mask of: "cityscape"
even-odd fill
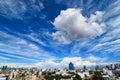
[[[120,22],[120,0],[0,0],[0,80],[120,80]]]
[[[34,67],[30,68],[24,68],[26,67],[18,68],[14,68],[16,67],[12,68],[7,66],[2,66],[0,70],[0,80],[120,80],[120,63],[118,62],[113,64],[105,65],[104,64],[104,68],[103,66],[101,69],[99,65],[94,66],[94,68],[86,68],[88,67],[84,65],[83,68],[79,69],[75,69],[75,67],[73,63],[71,61],[68,65],[68,68],[62,69],[56,69],[58,68],[52,69],[42,69]]]

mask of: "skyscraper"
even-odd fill
[[[73,63],[71,61],[69,64],[69,70],[74,70],[75,68]]]

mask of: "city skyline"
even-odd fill
[[[120,1],[118,0],[83,0],[65,0],[67,1],[61,0],[26,0],[28,1],[20,0],[1,0],[0,3],[0,60],[1,58],[0,63],[3,64],[13,64],[15,65],[20,64],[33,65],[45,67],[50,67],[54,66],[55,67],[60,66],[67,67],[70,62],[74,63],[74,66],[77,67],[85,65],[88,66],[95,65],[99,63],[104,64],[115,62],[119,61],[120,53],[119,55],[120,49],[120,36],[119,38],[120,30],[119,26],[120,24],[120,11],[119,13],[120,7]]]

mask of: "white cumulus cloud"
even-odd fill
[[[85,59],[91,62],[102,62],[106,60],[106,58],[100,57],[95,56],[91,54],[92,55],[90,55]]]
[[[99,62],[103,63],[100,61],[103,60],[102,58],[94,56],[89,56],[85,58],[79,57],[64,57],[60,62],[56,62],[52,60],[48,60],[43,62],[40,62],[34,65],[40,68],[54,68],[52,69],[57,68],[62,68],[60,69],[64,68],[62,69],[67,68],[69,67],[69,63],[72,62],[74,64],[75,68],[80,68],[84,66],[84,65],[89,66],[93,66],[97,65],[98,61]]]
[[[69,44],[71,41],[65,37],[68,37],[65,35],[67,34],[62,31],[57,31],[56,33],[52,33],[53,39],[56,40],[57,40],[61,43],[65,44]]]
[[[77,70],[77,68],[81,68],[85,65],[88,67],[92,66],[96,66],[99,61],[99,65],[101,65],[102,64],[103,66],[103,62],[100,61],[103,60],[101,57],[97,57],[93,55],[91,55],[85,58],[79,57],[64,57],[60,62],[56,62],[54,57],[54,60],[52,57],[50,60],[50,58],[46,60],[33,64],[28,64],[22,63],[24,64],[18,63],[3,63],[10,66],[19,67],[28,67],[26,66],[31,67],[36,67],[44,69],[55,69],[56,68],[61,69],[68,68],[69,67],[69,63],[72,62]],[[2,62],[0,66],[3,64]],[[106,64],[108,64],[107,62]],[[20,65],[22,66],[19,66]]]
[[[57,30],[59,30],[54,33],[52,33],[52,37],[60,42],[68,44],[66,43],[70,43],[71,40],[78,40],[82,38],[87,38],[92,36],[96,37],[94,36],[99,36],[104,32],[103,27],[104,29],[104,23],[102,23],[102,17],[104,13],[99,11],[95,12],[95,14],[91,14],[90,18],[84,17],[82,14],[80,9],[70,8],[66,10],[62,10],[60,14],[61,15],[58,15],[55,19],[53,23],[56,28]]]

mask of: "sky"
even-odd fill
[[[18,65],[31,65],[43,67],[67,67],[70,62],[74,63],[75,67],[79,67],[85,65],[89,66],[91,65],[95,65],[98,63],[106,63],[119,61],[120,53],[120,35],[119,37],[120,31],[120,0],[0,0],[0,61],[0,65],[5,64]]]

